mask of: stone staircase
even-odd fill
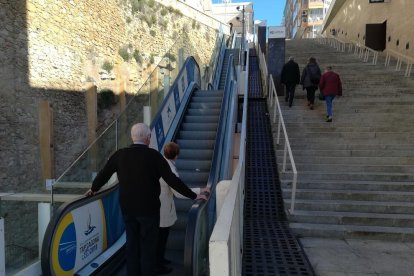
[[[279,97],[298,173],[297,189],[294,214],[289,214],[291,228],[300,236],[343,238],[359,238],[414,241],[414,80],[403,77],[403,72],[395,72],[392,67],[385,68],[382,63],[375,65],[363,63],[355,56],[349,53],[341,53],[326,45],[321,45],[313,40],[287,40],[286,56],[294,56],[302,71],[309,57],[314,56],[322,69],[329,64],[340,74],[343,84],[343,97],[334,99],[334,114],[332,123],[325,122],[326,107],[324,102],[315,99],[315,110],[309,110],[307,106],[306,93],[299,85],[296,90],[296,96],[292,108],[288,108],[283,97]],[[292,174],[290,164],[287,172],[280,175],[286,211],[290,207]],[[282,167],[284,142],[282,138],[276,150],[278,164]],[[277,124],[273,124],[273,131],[276,138]]]

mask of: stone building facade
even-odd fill
[[[414,49],[413,45],[414,31],[414,18],[412,15],[414,7],[414,1],[365,0],[367,1],[342,0],[336,0],[330,10],[324,23],[323,30],[326,34],[334,34],[340,39],[347,41],[358,42],[365,45],[370,38],[374,39],[373,43],[374,47],[378,44],[380,46],[378,50],[391,50],[402,55],[410,58],[414,58]]]

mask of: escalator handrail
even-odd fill
[[[179,85],[178,84],[178,83],[181,78],[180,76],[181,76],[189,63],[192,62],[196,65],[197,69],[198,76],[198,85],[200,85],[200,68],[198,64],[193,56],[189,56],[184,63],[177,76],[167,95],[166,97],[165,95],[165,99],[168,99],[171,94],[174,93],[174,88]],[[151,130],[154,126],[156,121],[161,117],[163,108],[168,104],[168,102],[164,100],[162,104],[158,110],[151,123],[150,128]]]
[[[231,90],[231,83],[233,80],[234,75],[233,68],[233,53],[229,57],[229,62],[227,68],[227,75],[222,103],[217,131],[216,140],[213,153],[211,167],[207,185],[211,190],[211,195],[207,201],[198,200],[195,204],[193,204],[189,211],[186,231],[184,253],[184,269],[185,275],[197,275],[197,266],[194,265],[198,245],[196,241],[196,235],[195,234],[200,226],[200,217],[205,208],[209,206],[210,202],[215,205],[214,199],[215,189],[215,185],[218,181],[220,169],[221,154],[223,150],[222,146],[225,140],[226,128],[225,130],[226,125],[228,106],[230,100]],[[211,233],[213,227],[211,218],[207,221],[208,233]]]
[[[215,70],[214,69],[213,86],[215,90],[217,90],[220,82],[220,78],[222,70],[223,70],[222,66],[224,62],[225,52],[226,48],[224,36],[222,38],[219,54]]]

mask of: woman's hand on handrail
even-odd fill
[[[202,199],[203,200],[207,200],[210,195],[210,188],[208,187],[204,187],[206,188],[200,188],[200,192],[197,196],[196,200]]]

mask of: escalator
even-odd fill
[[[215,91],[194,91],[188,107],[184,115],[182,123],[176,135],[175,141],[180,147],[180,154],[176,164],[181,179],[191,188],[202,187],[206,186],[210,171],[212,158],[216,139],[220,110],[223,97],[223,90]],[[194,202],[190,200],[176,198],[175,201],[178,220],[171,228],[166,250],[166,258],[172,261],[173,275],[184,275],[184,250],[186,230],[189,210]]]
[[[180,154],[176,164],[181,179],[190,187],[203,187],[208,186],[214,189],[213,185],[218,182],[223,153],[224,137],[229,127],[229,112],[233,97],[237,97],[233,59],[237,56],[237,52],[224,48],[217,62],[215,85],[212,90],[200,90],[197,83],[200,79],[199,75],[192,73],[195,69],[199,70],[197,65],[186,62],[159,111],[158,117],[162,118],[162,109],[170,103],[175,103],[176,115],[170,127],[161,139],[155,138],[159,150],[166,141],[174,141],[180,145]],[[125,275],[123,245],[125,237],[122,233],[122,227],[111,226],[112,220],[104,217],[116,213],[118,225],[122,224],[116,202],[118,189],[116,182],[109,195],[103,192],[97,198],[87,199],[83,198],[62,206],[53,219],[48,228],[42,250],[42,270],[46,271],[43,275],[56,275],[57,268],[62,270],[65,265],[75,275]],[[207,202],[196,202],[184,199],[175,199],[178,220],[171,229],[166,251],[166,258],[172,261],[173,272],[169,275],[204,275],[208,273],[208,252],[206,248],[209,234],[212,229],[211,223],[215,218],[215,199],[213,195]],[[93,205],[98,205],[98,211],[104,214],[103,220],[89,222],[88,227],[96,225],[103,230],[104,236],[99,236],[98,252],[100,249],[103,253],[85,266],[78,261],[78,256],[71,253],[76,249],[72,246],[69,253],[63,245],[66,237],[72,238],[77,236],[76,225],[76,218],[72,218],[73,214],[78,209]],[[66,264],[64,257],[72,254],[71,264]],[[66,250],[64,255],[54,256],[61,250]],[[115,244],[116,248],[114,252],[108,253]],[[153,122],[154,128],[156,132],[157,123]],[[94,199],[101,203],[93,203]],[[79,246],[79,240],[74,242]],[[181,103],[177,104],[178,97]],[[112,201],[106,200],[108,196]]]
[[[236,50],[226,49],[224,55],[222,67],[218,84],[218,90],[196,91],[193,93],[180,125],[173,140],[180,146],[180,154],[176,164],[181,179],[191,188],[204,187],[209,184],[209,178],[212,173],[212,169],[213,155],[219,152],[214,153],[215,147],[219,147],[217,133],[219,129],[220,117],[223,105],[227,105],[224,96],[224,90],[226,87],[226,82],[229,72],[229,63],[233,63],[233,57]],[[192,204],[191,200],[179,199],[175,199],[178,220],[175,225],[171,228],[166,250],[166,257],[173,261],[173,271],[172,275],[188,275],[194,273],[187,267],[192,267],[192,256],[188,253],[184,257],[186,232],[189,216],[189,210]],[[203,274],[207,273],[205,265],[200,268],[198,274]]]

